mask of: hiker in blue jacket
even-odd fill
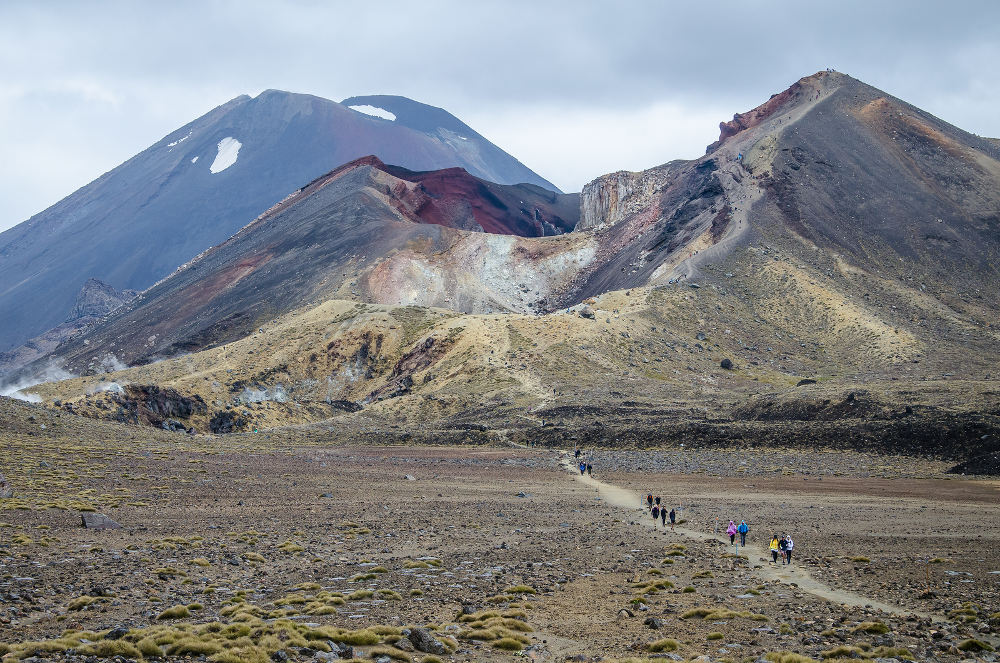
[[[741,522],[737,529],[741,539],[741,546],[745,548],[746,542],[746,538],[749,528],[745,520],[741,520]]]

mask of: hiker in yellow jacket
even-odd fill
[[[776,565],[779,553],[779,540],[777,534],[775,534],[772,539],[770,543],[770,551],[772,555],[772,562]]]

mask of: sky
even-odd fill
[[[832,66],[974,133],[1000,137],[1000,2],[956,0],[946,3],[912,0],[805,2],[800,0],[728,2],[608,1],[398,2],[291,0],[283,2],[184,0],[149,2],[0,0],[0,230],[13,226],[63,198],[191,120],[234,97],[275,88],[338,100],[358,94],[398,94],[444,108],[565,191],[576,191],[598,175],[623,169],[639,170],[680,158],[696,158],[718,135],[718,123],[759,104],[803,76]]]

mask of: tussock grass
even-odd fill
[[[518,585],[509,587],[504,590],[506,594],[535,594],[537,593],[535,589],[529,586],[525,585]]]
[[[184,605],[175,605],[174,607],[168,608],[160,613],[157,617],[158,620],[177,619],[190,617],[190,611],[188,607]]]
[[[862,556],[851,557],[851,561],[857,563],[869,563],[871,562],[870,558],[863,556]]]
[[[70,601],[67,605],[67,609],[71,611],[76,611],[81,610],[103,599],[100,597],[86,596],[82,596]]]
[[[702,570],[693,575],[693,578],[714,578],[714,573],[709,570]]]
[[[764,658],[772,663],[818,663],[817,660],[806,656],[791,652],[786,651],[784,652],[772,652],[765,655]]]
[[[711,641],[724,639],[724,635],[720,632],[711,632],[706,635],[706,640]]]
[[[495,640],[490,644],[495,648],[507,651],[519,651],[524,648],[524,644],[518,640],[509,637],[506,637]]]
[[[647,646],[647,650],[653,653],[668,652],[676,651],[680,646],[677,640],[669,638],[665,638],[649,643]]]
[[[970,638],[960,643],[957,647],[960,651],[970,652],[995,651],[994,647],[988,643],[974,638]]]
[[[873,634],[887,634],[890,630],[888,626],[882,622],[873,622],[869,621],[860,623],[851,629],[852,632],[861,632]]]
[[[708,608],[700,607],[688,610],[681,615],[681,619],[701,618],[705,620],[728,620],[738,618],[749,619],[755,621],[769,621],[768,617],[762,614],[752,613],[748,611],[735,611],[725,608]]]
[[[374,591],[363,589],[359,589],[346,596],[347,600],[353,601],[362,600],[370,598],[374,595]]]
[[[198,558],[191,559],[189,563],[201,567],[206,567],[210,566],[210,562],[206,558],[198,557]]]
[[[410,654],[406,652],[391,646],[387,646],[383,645],[374,647],[368,652],[370,657],[374,659],[380,656],[387,656],[391,659],[408,663],[412,660]]]

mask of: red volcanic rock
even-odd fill
[[[811,84],[828,72],[821,72],[801,79],[782,92],[771,96],[768,101],[745,113],[734,114],[733,120],[726,122],[720,122],[720,138],[715,142],[708,146],[705,153],[710,153],[718,148],[729,138],[747,129],[757,126],[770,117],[778,113],[790,102],[797,102],[803,97],[816,91]]]

